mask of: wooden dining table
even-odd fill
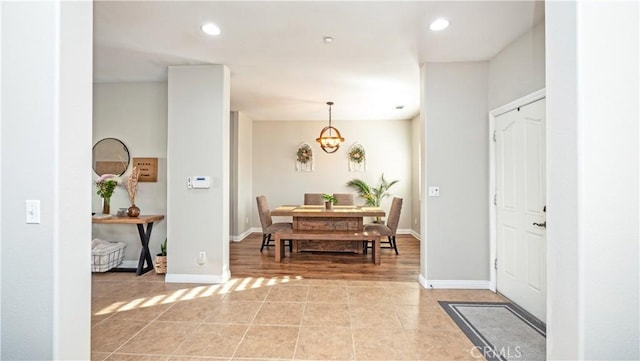
[[[332,209],[326,209],[325,206],[317,205],[283,205],[271,210],[271,216],[292,217],[293,231],[352,231],[359,232],[363,231],[364,225],[364,217],[385,217],[385,211],[379,207],[361,206],[342,206],[334,205]],[[297,251],[351,251],[359,253],[361,249],[359,242],[355,241],[350,244],[344,242],[318,241],[302,241],[297,243]]]
[[[291,216],[293,220],[293,230],[346,230],[363,231],[363,217],[385,217],[385,211],[378,207],[362,206],[339,206],[335,205],[332,209],[326,209],[325,206],[315,205],[284,205],[271,210],[271,216]]]

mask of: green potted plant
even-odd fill
[[[325,203],[325,208],[328,210],[333,209],[333,205],[336,204],[337,204],[337,200],[333,195],[329,194],[323,194],[322,197],[324,199]]]
[[[167,268],[167,240],[165,237],[165,239],[160,245],[161,252],[156,255],[155,260],[155,270],[156,274],[166,274]]]
[[[380,178],[379,185],[376,187],[371,186],[361,179],[353,179],[346,184],[347,186],[355,189],[360,197],[364,198],[367,206],[380,207],[380,203],[382,200],[390,195],[389,190],[392,186],[398,182],[398,180],[388,181],[385,178],[383,173]],[[380,217],[376,217],[376,222],[381,223]]]

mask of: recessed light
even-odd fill
[[[205,33],[212,36],[219,35],[221,32],[220,28],[215,24],[213,23],[206,23],[201,26],[201,30]]]
[[[323,41],[325,44],[329,44],[333,42],[334,39],[333,38],[329,36],[325,36],[324,38],[323,36]]]
[[[439,31],[444,29],[448,27],[449,25],[449,21],[446,19],[442,18],[438,18],[430,24],[430,29],[433,31]]]

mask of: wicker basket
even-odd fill
[[[98,239],[94,239],[92,243],[92,263],[91,261],[92,272],[106,272],[122,263],[124,256],[124,248],[127,246],[122,242],[110,242]]]
[[[155,259],[155,270],[156,274],[166,274],[167,270],[167,256],[156,256]]]

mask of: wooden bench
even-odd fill
[[[297,241],[302,240],[317,240],[340,241],[363,241],[367,240],[373,242],[372,253],[372,260],[376,265],[380,265],[380,234],[376,231],[365,232],[363,231],[329,231],[307,230],[283,230],[275,233],[275,262],[281,262],[285,255],[284,241],[287,240]]]

